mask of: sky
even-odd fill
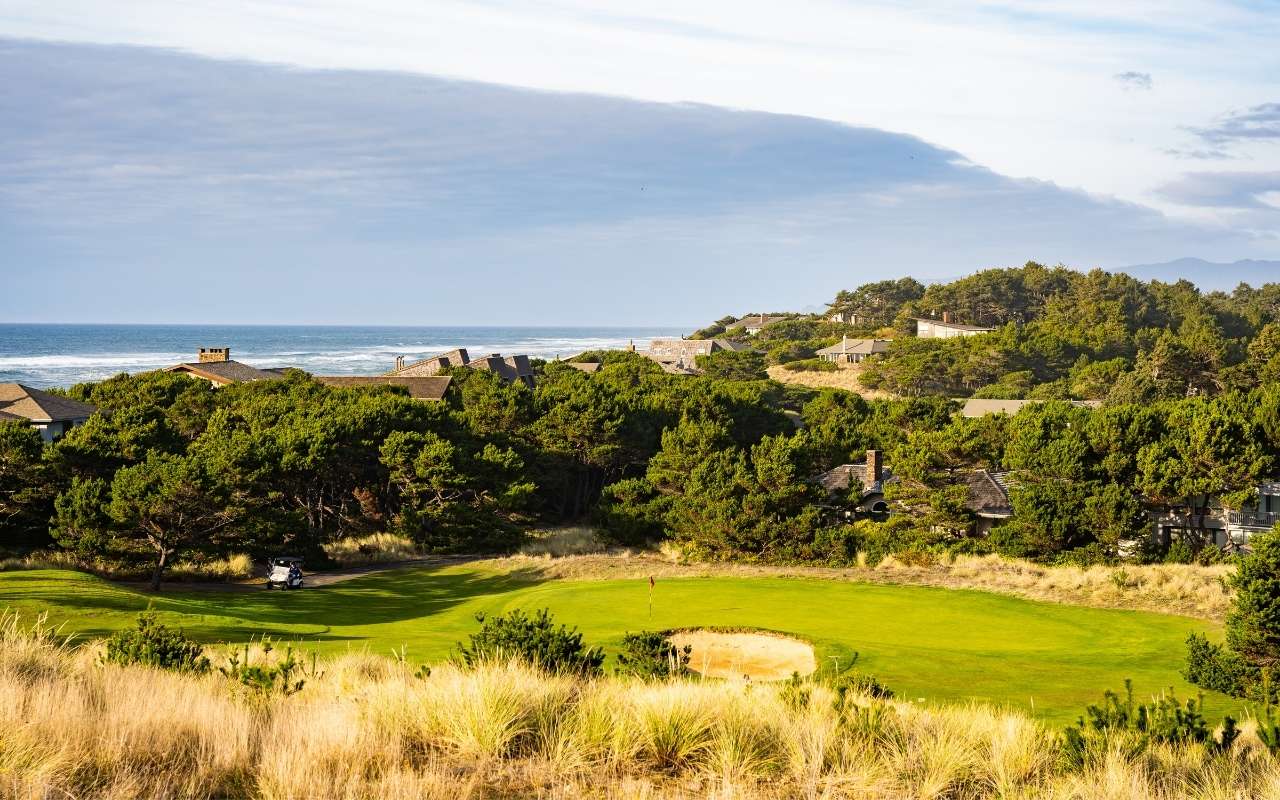
[[[465,324],[685,324],[741,312],[819,307],[839,289],[898,274],[939,280],[1028,260],[1107,269],[1192,256],[1217,261],[1280,257],[1280,10],[1279,2],[999,2],[906,4],[825,0],[612,3],[580,0],[311,0],[0,0],[0,280],[39,291],[0,291],[0,321]]]

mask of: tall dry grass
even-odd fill
[[[385,532],[381,532],[357,537],[349,537],[324,545],[325,553],[337,563],[344,566],[349,566],[406,561],[422,558],[424,554],[411,539],[406,536]]]
[[[255,699],[218,674],[192,675],[102,664],[90,648],[73,649],[45,627],[24,628],[10,615],[0,625],[0,798],[262,798],[272,800],[351,798],[629,797],[644,798],[1080,798],[1280,798],[1280,763],[1250,736],[1243,737],[1225,757],[1213,757],[1201,746],[1104,747],[1079,770],[1065,768],[1054,733],[1024,715],[985,707],[934,708],[836,695],[820,684],[795,686],[682,680],[654,683],[612,677],[588,680],[544,674],[518,663],[493,663],[468,672],[448,665],[421,679],[400,661],[356,653],[328,660],[299,694]]]

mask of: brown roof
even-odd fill
[[[599,371],[602,365],[600,362],[563,362],[569,367],[588,373],[594,373]]]
[[[814,480],[828,492],[833,493],[850,490],[854,479],[863,482],[867,474],[867,466],[865,461],[860,463],[839,465],[818,476]],[[869,486],[863,484],[862,488],[864,497],[870,494],[879,494],[883,492],[885,483],[897,481],[890,470],[882,469],[881,480]]]
[[[34,422],[47,422],[84,419],[97,412],[96,406],[52,394],[17,383],[0,383],[0,412],[8,417],[25,419]]]
[[[967,507],[980,516],[1000,518],[1012,517],[1013,511],[1008,493],[1009,483],[1007,473],[976,470],[965,476],[968,489]]]
[[[727,328],[742,327],[765,327],[794,317],[782,315],[768,315],[758,314],[749,314],[728,325]]]
[[[451,376],[407,377],[386,376],[315,376],[315,380],[325,385],[337,388],[344,388],[389,385],[406,387],[411,398],[420,400],[433,401],[441,401],[452,380]]]
[[[283,374],[283,369],[261,369],[233,360],[225,361],[197,362],[181,363],[168,368],[164,371],[184,372],[219,383],[232,383],[280,379]]]

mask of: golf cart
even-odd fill
[[[301,588],[303,584],[302,565],[303,561],[301,557],[291,556],[279,556],[270,558],[268,562],[268,573],[266,587],[269,590],[278,586],[284,590]]]

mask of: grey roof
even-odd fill
[[[865,461],[860,463],[839,465],[816,477],[815,481],[830,493],[848,491],[851,487],[855,478],[860,482],[865,478],[867,469]],[[863,497],[873,494],[883,494],[884,485],[897,480],[890,470],[883,469],[881,473],[881,480],[869,485],[862,484],[862,493]]]
[[[562,362],[568,366],[586,373],[594,373],[599,371],[602,365],[600,362]]]
[[[97,411],[96,406],[45,392],[17,383],[0,383],[0,412],[11,418],[19,418],[38,423],[85,419]]]
[[[979,516],[994,518],[1006,518],[1012,516],[1013,512],[1008,493],[1009,485],[1008,474],[1003,472],[993,472],[986,470],[975,470],[966,476],[968,491],[966,506]]]
[[[394,376],[315,376],[315,380],[325,385],[337,388],[349,388],[386,385],[401,386],[407,389],[410,397],[420,400],[433,401],[442,400],[452,380],[451,376],[402,377]]]
[[[225,361],[197,362],[182,363],[168,368],[164,371],[184,372],[221,383],[249,382],[263,380],[273,380],[281,378],[284,370],[281,368],[261,369],[233,360]]]
[[[787,315],[768,315],[758,314],[748,314],[728,325],[727,328],[742,327],[765,327],[794,317]]]
[[[887,339],[846,339],[831,346],[816,351],[818,355],[841,354],[856,354],[868,355],[885,353],[889,351],[892,341]]]
[[[961,413],[963,417],[975,418],[993,414],[1002,414],[1015,415],[1028,405],[1046,402],[1045,400],[1035,399],[1009,400],[972,398],[966,400]],[[1072,400],[1072,405],[1082,408],[1096,408],[1101,405],[1101,401],[1088,401]]]

